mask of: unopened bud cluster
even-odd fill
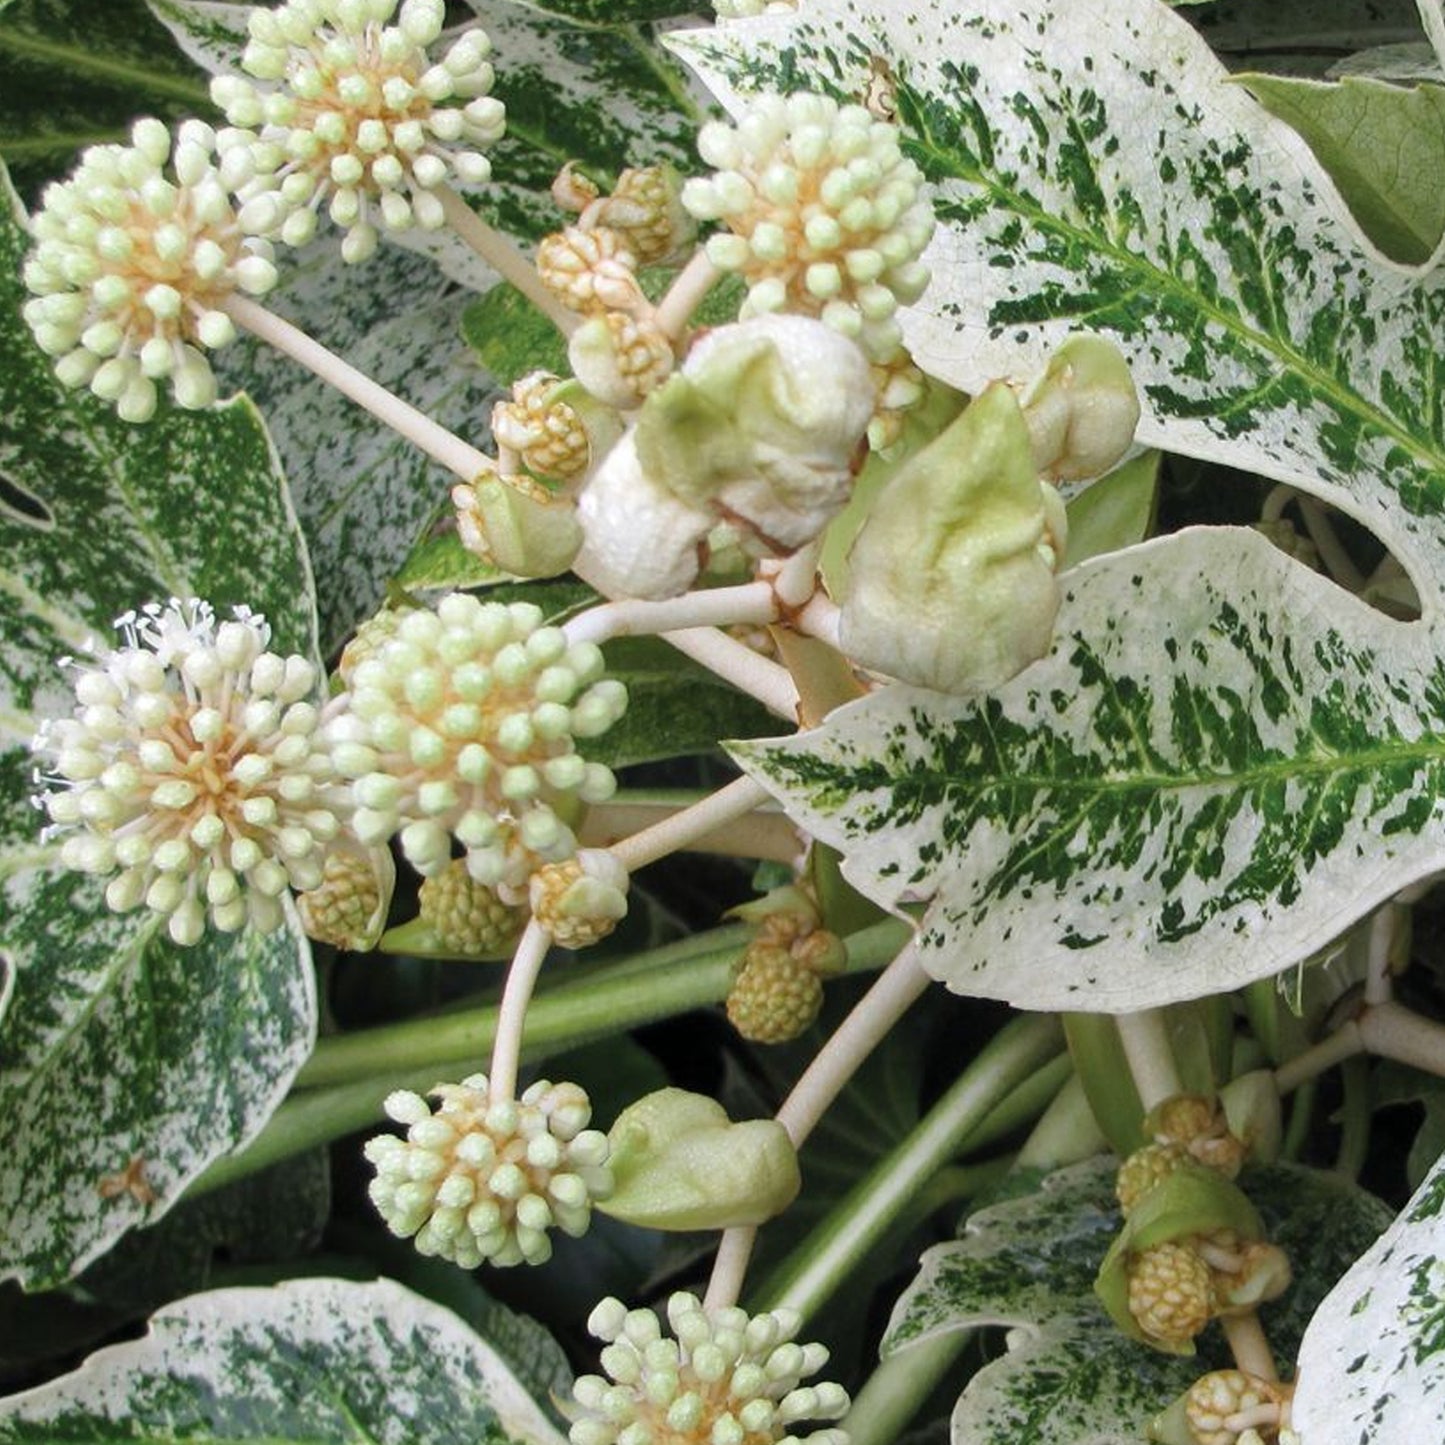
[[[484,152],[505,130],[504,106],[489,94],[493,81],[489,38],[476,26],[463,30],[435,63],[427,54],[445,26],[445,0],[403,0],[398,15],[396,0],[290,0],[276,9],[253,8],[242,66],[259,84],[238,76],[220,76],[212,82],[212,97],[234,127],[220,136],[223,172],[245,202],[246,227],[298,246],[312,239],[321,207],[346,233],[341,252],[347,261],[364,261],[376,248],[379,230],[436,229],[445,223],[444,205],[435,191],[453,177],[472,185],[489,180],[492,168]]]
[[[542,610],[529,604],[484,603],[460,592],[443,598],[435,610],[421,608],[401,616],[394,637],[354,668],[342,715],[332,725],[337,768],[355,783],[354,831],[364,843],[378,844],[397,834],[405,856],[426,877],[447,867],[453,837],[462,845],[470,876],[519,902],[534,868],[572,856],[576,838],[558,808],[606,800],[616,787],[610,770],[577,754],[573,739],[598,736],[623,714],[627,696],[621,684],[602,678],[603,658],[594,644],[570,645],[560,628],[543,626]]]
[[[36,245],[24,268],[24,281],[34,296],[24,311],[41,349],[56,359],[56,374],[67,387],[87,386],[129,422],[147,421],[155,410],[162,381],[182,407],[203,408],[216,397],[216,383],[202,349],[225,345],[236,332],[223,304],[232,292],[264,293],[277,281],[268,243],[245,235],[213,160],[215,133],[200,121],[185,121],[175,136],[158,120],[144,119],[133,126],[130,145],[101,145],[88,148],[71,178],[48,186],[33,224]]]
[[[707,1310],[691,1294],[675,1293],[667,1303],[668,1336],[653,1310],[629,1310],[617,1299],[602,1300],[588,1320],[589,1332],[607,1343],[600,1356],[605,1375],[582,1375],[573,1386],[577,1408],[569,1436],[572,1445],[805,1445],[847,1445],[847,1434],[836,1428],[798,1430],[799,1422],[838,1419],[850,1403],[844,1389],[833,1383],[805,1384],[829,1359],[826,1347],[794,1341],[802,1319],[795,1311],[779,1310],[750,1317],[738,1307]]]
[[[185,946],[199,941],[207,921],[229,933],[247,924],[267,932],[281,925],[286,888],[311,889],[322,883],[326,848],[340,831],[346,809],[319,726],[321,717],[311,698],[318,676],[309,660],[267,651],[271,631],[263,618],[243,609],[219,624],[207,603],[173,600],[118,619],[124,645],[75,666],[75,713],[44,726],[34,742],[49,789],[36,799],[65,838],[60,854],[65,867],[110,879],[104,894],[111,909],[123,913],[143,906],[165,918],[171,939]]]
[[[588,433],[576,409],[553,395],[561,384],[558,378],[544,371],[536,371],[514,382],[512,399],[497,403],[492,412],[492,434],[498,445],[516,452],[525,466],[536,475],[565,482],[581,477],[589,465],[591,449]]]
[[[381,935],[395,882],[395,866],[388,849],[363,849],[343,839],[325,855],[321,883],[297,896],[297,906],[304,930],[310,938],[346,950],[365,951],[373,947]]]
[[[444,947],[454,950],[459,957],[508,957],[527,921],[527,908],[502,901],[495,889],[476,881],[469,874],[464,860],[456,859],[434,875],[423,880],[419,893],[420,919]]]
[[[593,1200],[605,1197],[611,1188],[606,1135],[587,1128],[591,1110],[586,1094],[575,1084],[537,1081],[516,1100],[491,1100],[486,1077],[477,1073],[457,1084],[438,1085],[432,1092],[441,1101],[435,1111],[418,1093],[397,1090],[384,1103],[389,1118],[408,1127],[405,1140],[385,1134],[368,1141],[364,1153],[378,1171],[368,1192],[394,1234],[414,1238],[417,1249],[472,1269],[485,1260],[497,1265],[540,1264],[551,1256],[550,1229],[578,1237],[588,1228]]]
[[[1291,1387],[1235,1369],[1210,1372],[1197,1380],[1184,1397],[1184,1415],[1188,1431],[1196,1445],[1245,1445],[1246,1434],[1252,1434],[1262,1415],[1278,1414],[1292,1393]],[[1291,1432],[1285,1431],[1279,1438],[1283,1445]]]
[[[901,333],[895,314],[899,305],[916,301],[927,285],[928,271],[919,259],[933,231],[934,221],[920,170],[901,154],[898,130],[857,105],[841,106],[828,97],[806,93],[758,98],[735,127],[717,121],[702,127],[697,145],[704,160],[718,169],[712,177],[689,180],[682,189],[682,204],[699,220],[720,221],[725,228],[706,242],[707,255],[718,268],[740,274],[750,285],[742,316],[785,310],[817,317],[858,342],[872,361],[890,362],[901,353]]]
[[[627,912],[628,872],[612,853],[599,849],[581,849],[574,858],[561,863],[544,865],[533,874],[529,890],[532,915],[558,946],[574,950],[589,947],[609,935]]]
[[[779,906],[765,913],[769,900],[762,900],[753,910],[739,910],[742,916],[761,919],[759,934],[747,947],[726,1001],[727,1016],[742,1037],[757,1043],[785,1043],[801,1035],[816,1020],[823,998],[823,979],[839,973],[847,960],[844,944],[836,935],[820,927],[817,912],[798,890],[785,888],[779,896],[780,905],[796,901],[796,907]]]

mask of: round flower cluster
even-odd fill
[[[175,400],[183,407],[202,408],[215,399],[216,383],[200,347],[215,348],[231,340],[236,331],[223,303],[233,290],[262,294],[277,281],[268,243],[245,235],[213,161],[216,138],[211,128],[196,120],[182,123],[174,139],[160,120],[143,119],[133,126],[130,145],[99,145],[87,149],[71,178],[48,187],[32,224],[36,245],[24,268],[24,281],[34,297],[23,310],[41,348],[56,359],[56,374],[67,387],[87,385],[129,422],[147,421],[158,405],[157,381],[168,380]]]
[[[573,739],[600,735],[624,713],[627,693],[620,683],[602,678],[602,652],[593,644],[570,645],[560,628],[542,626],[542,610],[529,604],[483,603],[466,593],[443,597],[435,611],[418,609],[400,617],[394,637],[353,668],[342,712],[329,729],[339,772],[355,781],[354,831],[365,844],[379,844],[398,832],[404,854],[424,877],[441,872],[450,860],[452,836],[462,844],[471,878],[500,890],[506,902],[523,902],[528,878],[539,864],[572,857],[577,840],[557,809],[606,800],[616,787],[610,770],[577,754]]]
[[[538,475],[566,482],[584,475],[591,461],[591,444],[585,427],[576,410],[566,402],[553,399],[561,380],[546,371],[534,371],[513,383],[512,399],[496,403],[492,412],[492,432],[496,443],[517,452],[525,466]]]
[[[228,933],[248,924],[267,932],[281,924],[285,889],[313,889],[322,882],[325,847],[339,834],[343,810],[329,755],[317,732],[322,717],[310,701],[317,670],[305,658],[266,651],[270,633],[265,620],[243,608],[219,625],[207,603],[172,601],[117,620],[125,644],[77,667],[75,716],[45,725],[32,745],[44,760],[40,780],[52,785],[37,801],[64,837],[61,863],[86,874],[111,875],[105,901],[117,913],[144,906],[166,918],[171,939],[186,946],[199,941],[207,920]]]
[[[246,204],[242,213],[248,228],[298,246],[313,237],[321,205],[346,233],[341,252],[349,262],[365,260],[376,248],[379,224],[388,231],[440,228],[445,222],[443,202],[434,192],[453,174],[466,183],[485,183],[492,171],[483,150],[503,135],[505,107],[488,93],[494,79],[486,33],[472,26],[455,39],[437,64],[426,53],[443,31],[445,0],[403,0],[395,26],[396,0],[290,0],[275,10],[253,8],[242,66],[260,85],[236,75],[213,80],[211,97],[236,129],[221,134],[222,172]]]
[[[704,160],[719,169],[712,177],[689,180],[682,189],[682,204],[699,220],[719,220],[726,228],[706,241],[706,254],[719,269],[740,274],[750,283],[742,317],[784,310],[818,317],[858,342],[873,362],[890,363],[901,354],[901,332],[894,315],[899,304],[917,300],[928,282],[928,271],[918,259],[933,232],[934,221],[920,170],[900,152],[898,130],[857,105],[841,106],[827,96],[805,94],[761,97],[735,127],[717,121],[702,127],[697,145]]]
[[[544,928],[554,944],[572,950],[587,948],[609,936],[628,911],[629,876],[625,867],[606,849],[581,849],[573,859],[539,868],[530,881],[529,899],[533,917]]]
[[[835,1383],[802,1384],[826,1363],[829,1353],[823,1345],[794,1343],[801,1319],[795,1311],[779,1310],[750,1317],[741,1308],[705,1309],[693,1295],[677,1292],[668,1300],[667,1315],[673,1338],[666,1338],[654,1311],[628,1310],[618,1299],[603,1299],[589,1318],[588,1331],[606,1343],[600,1361],[609,1378],[586,1374],[575,1381],[574,1396],[579,1408],[568,1436],[573,1445],[798,1445],[847,1445],[847,1434],[835,1428],[810,1430],[804,1438],[792,1430],[797,1421],[840,1418],[850,1406],[846,1392]]]
[[[576,1084],[537,1081],[517,1100],[491,1101],[486,1076],[477,1073],[458,1084],[439,1085],[431,1092],[442,1101],[435,1112],[418,1093],[395,1091],[384,1102],[388,1116],[408,1129],[406,1140],[383,1134],[368,1141],[364,1152],[378,1172],[370,1187],[370,1197],[395,1235],[413,1237],[420,1253],[445,1257],[468,1269],[488,1260],[495,1265],[540,1264],[552,1255],[547,1231],[555,1226],[574,1238],[587,1230],[593,1199],[604,1198],[612,1187],[606,1135],[587,1128],[591,1109],[586,1095]]]
[[[529,915],[525,907],[504,903],[492,889],[471,879],[463,860],[454,860],[438,873],[423,880],[419,893],[419,914],[422,921],[436,936],[440,943],[463,957],[510,956]]]

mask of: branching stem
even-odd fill
[[[697,803],[616,844],[610,851],[631,872],[689,845],[725,824],[744,817],[769,799],[769,793],[750,778],[739,778]]]
[[[1161,1102],[1184,1092],[1169,1038],[1166,1019],[1162,1009],[1153,1009],[1118,1016],[1117,1023],[1120,1038],[1145,1114]]]
[[[757,701],[776,715],[791,722],[796,722],[798,700],[797,687],[786,669],[764,657],[745,644],[712,627],[702,627],[662,633],[664,641]]]
[[[723,273],[712,263],[703,249],[699,248],[676,277],[656,308],[652,320],[674,343],[681,338],[691,318],[710,290],[722,277]]]
[[[772,588],[763,581],[738,586],[699,590],[664,600],[620,599],[599,604],[571,619],[563,628],[569,641],[602,643],[620,636],[657,634],[694,628],[769,623],[777,618],[777,603]]]

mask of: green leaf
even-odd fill
[[[466,549],[455,531],[427,538],[413,549],[394,579],[396,586],[407,590],[454,589],[478,588],[512,580],[510,576]]]
[[[1111,337],[1127,355],[1146,408],[1140,440],[1298,485],[1367,523],[1421,585],[1427,618],[1438,613],[1445,579],[1445,424],[1437,362],[1443,300],[1438,286],[1385,262],[1365,246],[1308,146],[1234,84],[1190,25],[1155,0],[1120,0],[1101,12],[1052,0],[987,0],[963,10],[942,0],[818,0],[797,12],[690,34],[685,49],[732,107],[740,91],[781,84],[859,93],[871,52],[885,57],[899,81],[898,109],[913,137],[908,148],[933,183],[940,229],[928,253],[935,279],[923,301],[904,314],[905,338],[923,368],[972,393],[994,378],[1027,379],[1066,334],[1082,325]]]
[[[561,376],[570,374],[565,341],[547,317],[525,296],[510,285],[500,284],[468,304],[461,315],[461,334],[478,358],[502,386],[509,387],[521,377],[540,369]]]
[[[990,696],[971,701],[894,685],[835,712],[822,727],[791,738],[733,746],[733,753],[807,831],[845,854],[844,876],[881,907],[931,897],[918,937],[920,962],[953,989],[1030,1008],[1124,1012],[1229,990],[1302,959],[1400,888],[1445,866],[1441,827],[1445,781],[1445,672],[1431,631],[1387,620],[1245,529],[1197,529],[1098,559],[1068,574],[1052,653]]]
[[[991,1207],[972,1217],[959,1240],[926,1252],[918,1276],[897,1303],[882,1347],[885,1355],[948,1331],[989,1325],[1008,1327],[1007,1353],[978,1372],[957,1402],[952,1426],[955,1445],[1138,1445],[1153,1417],[1205,1370],[1229,1364],[1228,1352],[1215,1329],[1200,1339],[1200,1357],[1180,1360],[1129,1340],[1112,1327],[1092,1291],[1093,1277],[1121,1222],[1112,1192],[1117,1161],[1107,1157],[1061,1170],[1045,1181],[1041,1191]],[[1290,1253],[1297,1283],[1285,1297],[1261,1310],[1264,1327],[1275,1349],[1290,1351],[1321,1294],[1375,1234],[1387,1213],[1378,1201],[1332,1176],[1283,1164],[1247,1172],[1241,1182],[1263,1217],[1269,1237]]]
[[[87,394],[61,389],[18,316],[23,293],[16,274],[27,241],[18,208],[0,191],[0,589],[7,601],[0,619],[0,1073],[0,1117],[7,1119],[7,1152],[0,1174],[0,1274],[36,1284],[60,1280],[103,1251],[120,1233],[165,1209],[210,1161],[251,1137],[267,1118],[310,1048],[316,1014],[308,948],[297,927],[270,937],[213,938],[197,950],[181,951],[156,937],[150,915],[110,913],[95,883],[54,869],[57,846],[41,840],[28,743],[39,721],[74,706],[57,661],[110,634],[115,615],[172,595],[205,597],[222,610],[242,602],[268,615],[277,648],[315,656],[314,603],[307,556],[269,440],[252,406],[241,400],[197,414],[166,409],[147,427],[131,427]],[[144,1186],[107,1199],[98,1186],[140,1159]]]
[[[1091,558],[1144,541],[1153,525],[1158,493],[1159,452],[1146,451],[1130,459],[1103,478],[1087,486],[1067,503],[1068,527],[1067,566],[1074,567]]]
[[[163,32],[146,12],[144,0],[106,0],[106,4],[78,5],[69,0],[0,0],[0,150],[12,169],[16,186],[31,195],[44,181],[69,170],[77,150],[93,143],[121,140],[135,116],[149,113],[167,120],[211,112],[204,78],[168,45]]]
[[[1445,87],[1430,84],[1406,88],[1367,78],[1348,78],[1332,83],[1248,73],[1238,78],[1270,111],[1302,135],[1335,182],[1361,227],[1390,258],[1413,265],[1427,261],[1445,233],[1445,194],[1435,180],[1445,166]]]
[[[294,1281],[273,1289],[229,1289],[191,1297],[156,1313],[145,1339],[104,1349],[71,1375],[0,1404],[0,1443],[160,1439],[179,1445],[251,1441],[267,1445],[351,1445],[359,1439],[381,1445],[562,1445],[563,1439],[496,1354],[452,1314],[389,1281],[367,1284],[321,1279]]]
[[[1313,1445],[1378,1445],[1407,1436],[1424,1421],[1440,1419],[1445,1402],[1445,1159],[1441,1159],[1398,1217],[1329,1294],[1309,1324],[1299,1351],[1299,1383],[1293,1406],[1293,1426]]]

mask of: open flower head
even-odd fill
[[[41,348],[56,360],[56,374],[66,386],[88,386],[130,422],[146,421],[155,412],[159,383],[166,383],[180,406],[199,409],[215,399],[216,384],[203,350],[225,344],[236,332],[223,303],[233,291],[262,294],[276,282],[269,243],[246,234],[214,163],[215,133],[200,121],[185,121],[174,136],[159,120],[143,119],[133,126],[130,145],[106,144],[88,148],[71,177],[48,187],[32,224],[36,245],[24,268],[24,280],[33,297],[23,311]]]
[[[243,67],[251,77],[221,76],[212,81],[212,98],[235,128],[220,135],[224,174],[246,203],[244,213],[251,228],[297,246],[312,239],[321,207],[346,234],[341,252],[348,261],[362,261],[374,252],[380,230],[438,229],[446,218],[436,188],[454,177],[469,185],[488,181],[492,170],[484,151],[505,131],[505,106],[489,94],[493,80],[488,36],[476,25],[463,30],[434,62],[428,53],[444,28],[445,0],[402,0],[399,11],[395,0],[290,0],[276,9],[252,9]]]
[[[468,1269],[486,1260],[497,1265],[543,1262],[551,1256],[550,1229],[578,1237],[588,1228],[593,1199],[605,1197],[611,1188],[606,1135],[588,1128],[591,1107],[584,1091],[575,1084],[537,1081],[517,1100],[491,1100],[486,1076],[477,1073],[458,1084],[441,1084],[430,1092],[441,1100],[435,1111],[418,1093],[397,1090],[384,1101],[388,1116],[407,1127],[406,1139],[381,1134],[368,1142],[364,1153],[377,1170],[369,1194],[394,1234],[413,1238],[420,1253],[445,1257]]]
[[[784,310],[818,317],[859,343],[873,362],[889,363],[901,353],[901,332],[894,315],[899,305],[917,300],[928,282],[928,272],[919,259],[935,224],[920,170],[900,152],[898,130],[857,105],[841,106],[825,96],[802,93],[759,98],[735,127],[718,121],[702,127],[697,145],[704,160],[718,169],[711,177],[690,179],[682,188],[682,204],[699,220],[720,221],[725,228],[706,242],[707,256],[722,270],[739,273],[750,286],[742,317]]]
[[[674,1293],[667,1302],[668,1335],[653,1310],[628,1310],[618,1299],[604,1299],[589,1317],[589,1332],[607,1343],[600,1356],[605,1375],[582,1375],[573,1386],[576,1408],[569,1436],[572,1445],[799,1445],[846,1445],[847,1434],[835,1428],[797,1430],[801,1421],[839,1419],[850,1405],[846,1392],[833,1382],[804,1383],[828,1362],[824,1345],[795,1343],[801,1317],[791,1309],[750,1316],[740,1308],[705,1309],[694,1295]]]
[[[521,902],[535,867],[573,856],[577,843],[565,816],[575,804],[603,801],[615,788],[610,769],[579,756],[573,739],[599,735],[621,716],[627,699],[622,684],[604,678],[601,651],[591,643],[570,645],[561,629],[544,626],[541,610],[529,604],[484,603],[467,594],[451,594],[433,610],[419,609],[403,615],[391,640],[355,667],[343,713],[331,726],[338,769],[356,783],[354,829],[363,842],[378,843],[398,833],[404,854],[425,877],[441,872],[450,860],[453,837],[462,845],[471,877],[501,890],[507,902]]]
[[[119,619],[123,645],[74,666],[77,707],[71,717],[46,724],[34,742],[47,788],[37,799],[62,837],[61,862],[71,869],[108,878],[105,900],[118,913],[144,906],[165,918],[171,938],[184,946],[198,942],[208,921],[223,932],[248,924],[267,932],[281,924],[285,889],[313,889],[322,883],[326,846],[340,833],[345,793],[334,785],[330,756],[318,737],[319,712],[311,700],[317,671],[306,658],[268,652],[269,629],[264,619],[243,608],[219,624],[207,603],[174,600]]]

